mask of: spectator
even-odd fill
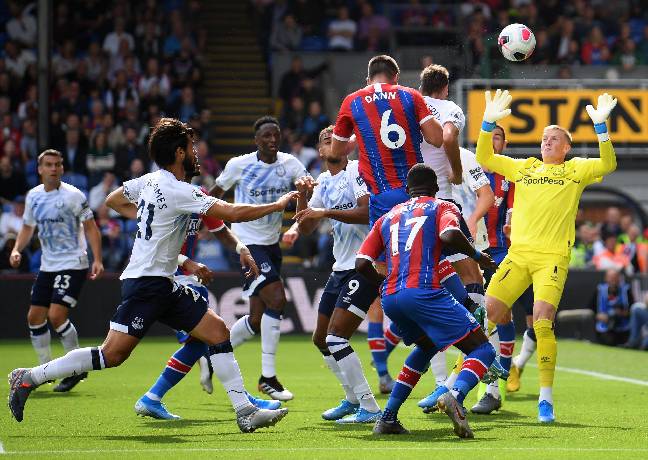
[[[583,223],[578,228],[576,241],[571,251],[570,262],[570,267],[583,268],[591,264],[594,252],[593,245],[597,238],[597,229],[589,223]]]
[[[124,179],[123,181],[137,178],[142,176],[142,175],[146,174],[145,163],[141,158],[134,158],[130,164]]]
[[[119,172],[125,172],[129,170],[129,165],[131,165],[135,159],[140,159],[143,163],[146,161],[144,150],[137,142],[137,129],[133,126],[128,126],[125,130],[125,144],[116,150],[115,155],[115,171]],[[122,176],[123,181],[127,179]]]
[[[14,198],[12,203],[10,212],[4,212],[0,217],[0,236],[6,235],[10,233],[18,234],[22,228],[23,220],[23,216],[25,205],[25,195],[19,195]]]
[[[281,25],[273,29],[270,41],[273,50],[280,51],[292,51],[299,48],[302,38],[303,32],[300,26],[295,21],[293,14],[286,14]]]
[[[211,176],[212,178],[216,178],[220,173],[222,169],[218,163],[209,153],[209,147],[207,142],[202,138],[198,143],[197,147],[197,151],[200,167],[201,172]]]
[[[623,230],[620,224],[621,222],[621,212],[618,207],[614,207],[607,208],[605,220],[601,227],[601,233],[602,239],[605,239],[608,235],[612,235],[616,237],[619,237],[623,231]]]
[[[103,204],[104,204],[105,200],[110,193],[118,188],[118,183],[115,174],[109,171],[104,172],[104,173],[101,181],[90,189],[88,197],[88,206],[96,213]]]
[[[165,98],[167,97],[170,91],[170,81],[167,75],[159,70],[159,60],[155,57],[148,57],[146,72],[139,81],[138,87],[140,96],[143,98],[148,96],[153,85],[157,85],[157,94]]]
[[[113,170],[115,166],[115,156],[112,150],[108,147],[106,133],[102,128],[95,131],[94,137],[91,142],[91,146],[88,152],[86,165],[89,175],[89,187],[93,187],[100,182],[101,178],[104,177],[105,172]]]
[[[622,43],[619,50],[614,56],[611,62],[612,64],[620,66],[623,71],[630,71],[634,69],[637,64],[642,64],[644,63],[639,61],[636,51],[636,46],[634,42],[630,39],[625,39]]]
[[[25,95],[25,99],[20,102],[17,113],[19,120],[24,120],[27,118],[36,119],[38,111],[37,96],[37,89],[36,85],[31,84],[33,85],[29,85]]]
[[[643,302],[637,302],[632,305],[630,310],[629,331],[629,337],[627,342],[623,346],[627,348],[638,348],[641,350],[648,350],[648,293],[646,293],[643,298]]]
[[[627,231],[627,241],[617,247],[617,253],[621,255],[629,260],[629,265],[632,273],[646,273],[648,270],[648,244],[645,239],[641,236],[641,231],[639,226],[632,224]]]
[[[190,86],[197,85],[200,81],[202,77],[200,67],[194,55],[189,38],[184,38],[181,49],[172,60],[172,67],[173,87],[179,89],[185,86]]]
[[[79,83],[76,81],[71,81],[68,86],[66,96],[60,99],[56,105],[55,109],[60,113],[62,118],[67,119],[70,114],[74,114],[81,117],[87,114],[87,103],[82,96]]]
[[[157,58],[162,55],[162,45],[159,33],[159,28],[154,21],[147,21],[144,27],[143,35],[137,41],[137,53],[142,59]]]
[[[574,38],[574,23],[572,19],[561,16],[558,21],[558,23],[560,30],[558,34],[554,36],[551,40],[552,53],[558,62],[566,62],[570,54],[570,46]]]
[[[298,159],[300,163],[306,167],[306,169],[310,171],[310,167],[315,163],[319,156],[318,151],[312,147],[306,146],[302,140],[300,136],[295,136],[290,146],[290,153]],[[317,176],[312,174],[314,178]]]
[[[617,237],[609,233],[603,240],[603,249],[593,257],[593,262],[597,270],[607,270],[611,269],[619,271],[624,270],[630,265],[629,259],[621,252],[616,252]]]
[[[38,149],[36,127],[35,123],[32,119],[28,118],[22,122],[22,135],[20,141],[20,150],[26,158],[28,160],[35,160],[38,154]]]
[[[66,40],[60,49],[59,53],[54,56],[52,60],[52,70],[55,77],[66,77],[70,76],[76,72],[79,62],[76,56],[75,42],[72,40]]]
[[[13,76],[19,80],[22,80],[26,73],[28,65],[36,63],[36,56],[32,51],[25,49],[21,50],[17,44],[10,40],[5,43],[5,67]]]
[[[291,99],[289,106],[285,107],[281,125],[287,129],[290,133],[295,133],[301,135],[305,117],[304,108],[304,100],[300,97],[296,96]]]
[[[114,20],[114,30],[105,37],[103,44],[103,50],[107,52],[111,57],[118,53],[121,41],[126,40],[129,50],[134,50],[134,40],[132,35],[125,31],[125,21],[123,17],[116,17]]]
[[[198,114],[200,109],[195,101],[193,89],[191,86],[187,85],[182,90],[181,97],[179,103],[174,110],[175,116],[183,122],[187,123],[193,114]]]
[[[600,343],[611,346],[615,346],[623,344],[628,340],[630,328],[630,307],[634,302],[630,285],[622,281],[620,274],[617,270],[611,269],[607,269],[605,276],[605,282],[598,285],[597,290],[596,305],[597,303],[596,326],[597,337]]]
[[[328,27],[329,49],[335,51],[349,51],[353,50],[354,39],[357,29],[357,24],[349,16],[349,9],[345,6],[338,7],[337,18],[330,22]]]
[[[308,114],[303,123],[302,130],[305,146],[314,147],[318,144],[318,137],[321,130],[330,124],[328,117],[322,113],[322,109],[321,104],[317,101],[312,101],[308,106]]]
[[[303,83],[305,79],[309,79],[313,80],[325,70],[328,68],[328,64],[325,62],[316,67],[308,70],[304,69],[302,59],[298,56],[294,56],[291,61],[290,70],[287,71],[281,78],[279,89],[279,97],[283,100],[284,106],[288,105],[294,96],[300,96],[304,90]]]
[[[361,17],[358,23],[358,40],[360,45],[360,49],[374,51],[384,50],[388,48],[388,42],[390,25],[386,17],[375,13],[373,7],[369,2],[364,2],[361,7]]]
[[[61,152],[63,155],[63,162],[65,173],[74,173],[83,175],[87,175],[87,168],[86,164],[87,160],[87,151],[84,145],[80,141],[80,132],[78,128],[74,127],[75,128],[68,128],[65,133],[65,144]]]
[[[195,259],[196,262],[202,263],[207,266],[212,270],[217,271],[226,271],[230,268],[227,262],[227,257],[224,249],[220,242],[212,238],[209,231],[204,225],[198,233],[199,240],[196,252]]]
[[[295,16],[296,21],[302,28],[305,36],[318,34],[320,25],[322,20],[322,13],[324,6],[322,0],[296,0],[291,4],[291,9]]]
[[[136,90],[128,84],[127,76],[125,70],[118,70],[115,75],[115,79],[109,90],[105,94],[105,105],[112,111],[114,119],[121,120],[125,115],[125,110],[127,99],[132,99],[135,103],[139,103],[139,97]]]
[[[409,27],[420,27],[425,26],[428,22],[428,13],[425,7],[421,4],[420,0],[410,0],[408,8],[405,8],[401,16],[401,25]]]
[[[106,270],[117,271],[121,268],[128,250],[128,245],[122,235],[122,227],[118,219],[110,215],[109,208],[102,202],[97,211],[97,216],[96,223],[101,233],[102,241],[102,254],[104,265]]]
[[[172,25],[172,33],[164,40],[163,51],[164,56],[168,58],[173,56],[180,52],[182,44],[182,42],[185,37],[185,33],[184,26],[181,21],[175,20]]]
[[[538,65],[548,65],[554,56],[551,47],[551,45],[547,31],[544,29],[540,29],[535,32],[536,42],[536,47],[532,54],[530,58],[530,63]]]
[[[22,46],[27,48],[31,48],[35,46],[37,37],[37,26],[35,17],[28,12],[32,9],[28,6],[23,9],[18,1],[12,1],[7,3],[13,19],[9,20],[6,25],[6,32],[10,39],[17,42]]]
[[[610,59],[610,52],[600,27],[593,27],[590,32],[587,40],[582,44],[581,51],[581,59],[584,64],[589,65],[602,65],[607,64]]]
[[[101,52],[101,48],[97,42],[91,42],[88,48],[88,52],[84,60],[87,66],[88,72],[88,78],[94,81],[99,81],[105,78],[107,71],[107,62]]]
[[[310,106],[311,102],[318,102],[322,107],[324,102],[324,95],[322,89],[316,85],[315,80],[306,76],[302,81],[301,96],[304,101],[305,106]]]
[[[6,156],[0,157],[0,203],[7,204],[13,201],[17,196],[27,194],[27,185],[24,174],[19,170],[15,168],[10,157]]]

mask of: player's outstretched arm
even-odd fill
[[[137,209],[136,205],[128,200],[124,194],[124,189],[122,185],[118,188],[110,193],[106,199],[105,204],[110,208],[119,213],[120,215],[129,219],[137,219]]]
[[[17,268],[20,266],[22,259],[21,251],[24,249],[31,239],[34,233],[34,227],[26,224],[23,224],[17,236],[14,246],[10,255],[9,262],[12,268]]]
[[[598,97],[597,107],[595,108],[591,105],[586,106],[586,110],[594,124],[594,128],[599,140],[600,158],[586,160],[592,168],[591,174],[595,177],[600,177],[609,174],[615,170],[617,166],[615,151],[610,140],[606,124],[606,121],[617,103],[617,99],[606,93]]]
[[[456,185],[460,185],[462,182],[462,176],[463,172],[460,155],[460,151],[458,138],[459,134],[459,129],[452,123],[448,122],[443,125],[443,148],[451,167],[452,173],[451,182]]]
[[[369,195],[365,195],[357,199],[357,206],[352,209],[343,210],[339,209],[309,208],[303,209],[296,213],[295,218],[299,225],[299,229],[300,233],[310,234],[316,228],[319,221],[324,218],[328,218],[345,223],[354,224],[368,224],[369,220]]]
[[[207,216],[216,218],[230,222],[245,222],[255,220],[275,212],[282,212],[291,200],[296,199],[298,191],[292,191],[285,194],[276,201],[272,203],[260,205],[246,204],[238,204],[240,203],[231,204],[223,201],[219,201],[213,204],[206,213]]]
[[[196,262],[184,255],[180,254],[178,256],[178,266],[184,270],[191,275],[195,275],[199,280],[203,284],[208,284],[214,279],[215,273],[208,268],[208,267],[201,263]]]
[[[485,99],[486,103],[481,131],[478,138],[476,149],[476,158],[478,163],[490,170],[506,176],[508,172],[512,175],[516,168],[516,160],[502,155],[495,155],[492,143],[492,133],[496,126],[496,122],[509,115],[511,111],[508,107],[512,99],[508,91],[498,89],[492,99],[490,91],[485,91]]]

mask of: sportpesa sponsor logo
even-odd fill
[[[267,189],[253,189],[249,190],[249,194],[253,197],[257,197],[269,195],[274,194],[284,194],[290,191],[289,187],[272,187]]]
[[[65,219],[61,216],[60,216],[56,218],[48,218],[36,219],[37,224],[56,223],[64,223]]]
[[[542,177],[534,178],[526,176],[522,178],[524,185],[558,185],[562,186],[565,183],[563,179],[554,179],[546,176]]]

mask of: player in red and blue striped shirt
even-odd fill
[[[394,206],[409,199],[405,189],[407,172],[416,164],[423,162],[420,146],[423,139],[438,148],[443,142],[443,130],[426,105],[422,95],[414,89],[398,85],[399,66],[391,56],[381,55],[372,58],[368,63],[367,86],[348,95],[344,100],[339,111],[334,130],[332,144],[333,154],[338,156],[347,152],[351,138],[355,135],[359,153],[359,171],[370,193],[369,208],[369,224],[371,225]],[[368,313],[368,338],[373,360],[380,379],[380,389],[382,393],[389,393],[393,382],[387,371],[387,354],[383,328],[382,313],[375,302]]]
[[[406,344],[416,344],[399,375],[382,416],[373,429],[376,434],[399,434],[407,432],[397,419],[398,410],[429,365],[430,360],[436,353],[454,345],[467,355],[452,390],[440,397],[437,404],[452,420],[455,433],[460,437],[474,437],[466,420],[466,411],[462,404],[466,395],[481,379],[495,358],[495,351],[472,314],[441,286],[437,271],[442,249],[446,246],[473,257],[484,268],[492,268],[496,266],[489,256],[476,250],[468,241],[459,228],[459,210],[454,204],[433,198],[438,189],[435,171],[427,165],[417,164],[408,172],[407,185],[410,200],[395,207],[375,223],[360,249],[356,261],[356,270],[369,280],[377,283],[382,282],[382,308],[389,318],[396,323]],[[379,275],[372,263],[384,251],[387,257],[387,277]]]

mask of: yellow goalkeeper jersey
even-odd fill
[[[616,156],[610,140],[599,142],[600,158],[593,159],[573,158],[559,165],[546,164],[537,158],[515,159],[502,155],[494,155],[491,132],[480,131],[476,149],[477,161],[483,166],[504,176],[515,183],[515,195],[513,215],[511,225],[510,250],[529,251],[564,255],[568,255],[575,239],[575,220],[580,198],[585,187],[601,180],[603,176],[610,173],[616,169]]]

